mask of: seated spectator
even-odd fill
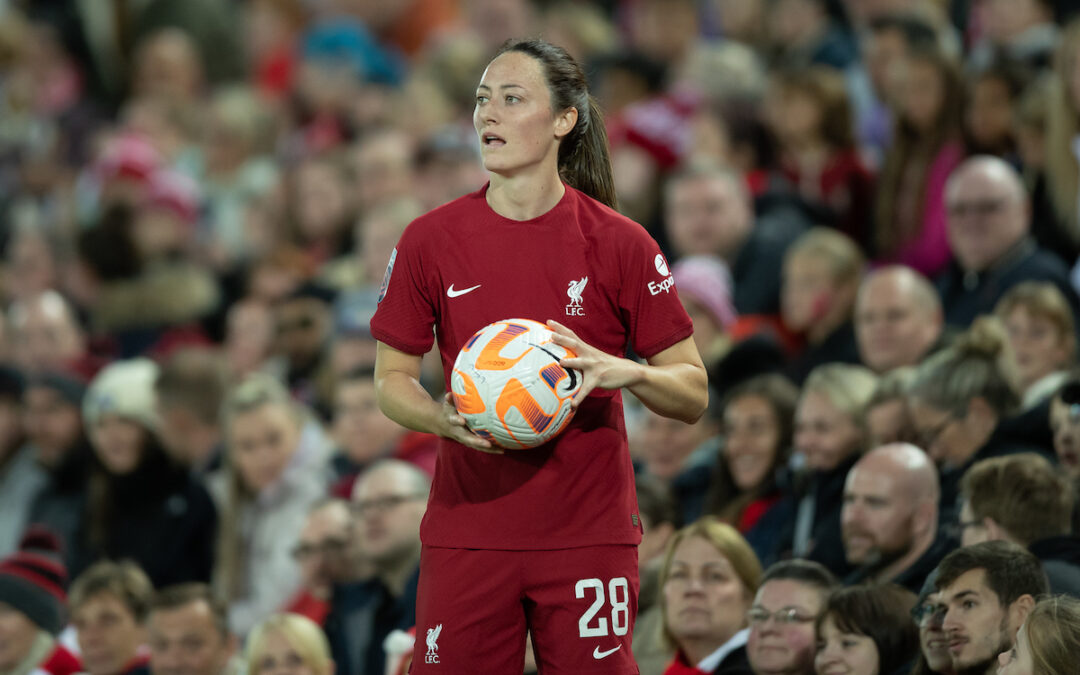
[[[775,538],[773,557],[804,557],[821,563],[838,577],[851,571],[843,551],[840,517],[846,476],[865,446],[865,434],[861,420],[865,406],[874,389],[876,378],[870,371],[860,366],[830,363],[814,370],[804,386],[796,409],[794,447],[805,475],[798,479],[781,504],[774,507],[779,533]],[[771,512],[766,519],[774,521]]]
[[[944,558],[939,568],[936,583],[943,607],[943,628],[948,638],[953,671],[975,675],[995,675],[999,654],[1013,649],[1016,634],[1040,597],[1048,592],[1047,579],[1037,558],[1018,545],[1003,541],[981,543],[955,550]]]
[[[288,612],[304,615],[322,626],[330,607],[332,586],[370,577],[372,573],[365,561],[361,560],[354,532],[355,525],[351,516],[348,502],[340,499],[328,498],[313,505],[306,518],[293,554],[301,568],[301,589],[286,607]]]
[[[752,530],[759,520],[780,498],[776,475],[787,463],[793,439],[794,415],[799,391],[783,376],[773,374],[755,377],[735,387],[728,395],[722,414],[723,444],[705,499],[705,510],[734,526],[745,535]]]
[[[868,447],[876,447],[887,444],[909,442],[913,440],[912,425],[907,407],[907,390],[914,378],[915,367],[903,367],[888,372],[881,376],[865,410],[864,421],[868,438]]]
[[[236,671],[232,662],[236,647],[236,638],[228,630],[226,609],[214,599],[210,587],[199,582],[165,587],[155,594],[151,602],[147,622],[150,670],[152,675],[227,675]]]
[[[0,672],[11,675],[27,675],[34,673],[53,675],[73,675],[82,671],[79,659],[58,642],[56,637],[64,627],[66,620],[66,571],[59,555],[57,539],[45,533],[33,531],[21,541],[18,551],[0,561]]]
[[[908,672],[908,668],[917,655],[919,642],[918,632],[909,615],[916,602],[916,595],[908,589],[890,584],[886,585],[859,585],[835,591],[829,598],[824,610],[816,620],[818,649],[815,659],[816,672],[821,675],[836,672],[843,672],[849,675],[900,675]]]
[[[1052,400],[1050,412],[1050,424],[1053,434],[1053,444],[1058,464],[1066,477],[1071,481],[1075,489],[1080,490],[1080,382],[1070,379],[1055,395]]]
[[[762,571],[760,563],[747,543],[735,529],[710,517],[706,517],[677,532],[669,545],[661,575],[662,605],[665,638],[676,653],[674,661],[667,668],[665,675],[688,675],[696,673],[736,674],[748,672],[748,662],[745,647],[749,633],[746,616],[758,587]]]
[[[8,310],[8,317],[14,349],[13,356],[15,363],[28,374],[59,370],[76,372],[84,378],[91,378],[102,364],[99,358],[90,354],[86,335],[70,303],[56,291],[48,290],[27,299],[14,302]]]
[[[245,652],[246,672],[252,675],[268,675],[272,673],[279,675],[335,675],[335,664],[331,657],[326,637],[317,624],[303,616],[285,613],[272,615],[255,626],[248,637]]]
[[[938,465],[941,487],[941,523],[954,521],[960,479],[966,469],[979,460],[1005,454],[1027,451],[1046,452],[1037,446],[1027,444],[1023,438],[1013,438],[1005,424],[1007,418],[1016,409],[1019,399],[1012,385],[1012,365],[1007,353],[1007,337],[1000,323],[989,317],[983,317],[966,333],[958,337],[952,345],[931,357],[919,367],[909,390],[908,405],[916,442]]]
[[[856,300],[855,313],[855,331],[862,363],[880,374],[902,367],[916,366],[937,346],[942,337],[943,318],[940,300],[935,289],[925,277],[909,268],[896,265],[873,270],[862,280]]]
[[[727,265],[717,256],[696,255],[680,259],[670,270],[680,299],[692,321],[694,329],[693,340],[706,367],[719,361],[727,352],[731,345],[731,338],[729,334],[737,319],[731,296],[732,283]]]
[[[24,443],[22,406],[24,379],[20,371],[0,364],[0,511],[4,516],[0,521],[0,557],[14,552],[28,521],[33,500],[48,482],[48,476],[43,467],[36,461],[34,449]]]
[[[983,69],[990,65],[996,57],[1033,70],[1045,68],[1050,65],[1056,47],[1059,41],[1059,30],[1054,20],[1056,3],[1051,0],[1018,0],[1014,2],[1000,4],[990,3],[982,11],[980,16],[981,38],[971,49],[968,62],[973,69]]]
[[[226,393],[226,380],[224,364],[217,354],[205,349],[182,349],[169,356],[163,363],[154,384],[162,441],[167,451],[174,461],[188,468],[197,476],[203,476],[220,468],[222,460],[222,446],[219,416],[222,401]]]
[[[754,675],[813,675],[816,644],[814,624],[825,608],[829,596],[838,586],[838,581],[829,571],[819,564],[803,560],[777,562],[766,570],[748,615],[750,626],[747,648],[748,656]]]
[[[1042,456],[1024,453],[988,459],[977,462],[966,471],[960,483],[961,505],[958,525],[962,545],[967,546],[985,541],[1006,540],[1025,547],[1039,558],[1048,577],[1051,592],[1080,596],[1080,540],[1072,535],[1072,520],[1076,499],[1075,491],[1068,478],[1059,472]]]
[[[775,218],[756,218],[751,194],[741,176],[731,170],[712,165],[704,164],[692,166],[673,176],[666,183],[664,195],[664,215],[666,230],[674,252],[678,257],[694,255],[718,255],[729,265],[733,281],[733,300],[738,314],[776,314],[780,307],[780,272],[785,251],[803,228],[802,224],[795,228]]]
[[[911,675],[956,675],[957,672],[953,665],[949,650],[949,641],[943,626],[945,611],[940,592],[936,590],[937,569],[927,577],[916,604],[912,611],[912,617],[919,630],[920,650],[919,658],[911,671]]]
[[[876,260],[906,265],[929,277],[936,275],[948,264],[950,253],[946,244],[946,213],[945,180],[965,156],[962,141],[962,80],[956,63],[936,43],[910,49],[887,76],[896,81],[890,87],[898,98],[893,126],[892,143],[888,146],[879,176],[875,207],[872,248]]]
[[[225,335],[223,345],[229,376],[237,380],[253,372],[265,369],[272,354],[275,330],[273,312],[267,303],[257,298],[245,298],[234,303],[229,307],[226,317]]]
[[[421,546],[419,532],[430,488],[430,477],[413,464],[387,458],[373,466],[359,478],[354,488],[352,504],[361,553],[375,573],[371,578],[335,586],[325,627],[339,675],[360,675],[383,672],[385,664],[383,641],[392,630],[409,628],[415,625],[415,608]]]
[[[300,566],[292,554],[310,506],[327,494],[329,443],[310,413],[293,401],[282,384],[266,374],[251,374],[229,392],[223,407],[223,427],[226,445],[226,461],[222,471],[211,478],[211,488],[222,514],[214,576],[215,590],[229,606],[229,626],[236,634],[245,635],[257,622],[284,606],[300,587]]]
[[[186,469],[171,462],[159,439],[159,421],[155,412],[153,384],[158,372],[156,364],[144,359],[116,362],[100,372],[88,388],[83,407],[84,419],[95,453],[81,522],[69,556],[72,574],[80,573],[101,559],[129,559],[138,564],[155,584],[165,585],[187,581],[209,581],[213,560],[213,542],[217,526],[217,514],[208,492]]]
[[[1014,112],[1028,80],[1033,74],[999,59],[986,68],[973,74],[968,78],[964,120],[965,136],[970,154],[980,154],[995,155],[1015,164],[1022,161],[1017,152]]]
[[[997,157],[978,156],[967,160],[950,175],[946,187],[946,206],[948,213],[948,241],[954,260],[936,280],[948,325],[966,329],[978,315],[991,313],[998,302],[1009,289],[1023,281],[1042,281],[1052,283],[1066,297],[1075,317],[1080,304],[1068,278],[1068,271],[1057,256],[1039,247],[1030,236],[1030,214],[1029,199],[1021,178],[1013,168]]]
[[[671,658],[671,652],[662,641],[662,618],[659,606],[659,577],[668,543],[677,529],[675,504],[667,488],[660,481],[644,476],[638,476],[635,481],[639,516],[643,532],[638,552],[640,586],[638,597],[638,611],[635,624],[632,649],[635,661],[643,673],[661,673]]]
[[[938,536],[938,509],[939,489],[936,470],[932,462],[921,449],[909,444],[893,444],[879,447],[865,454],[849,472],[846,480],[841,518],[845,554],[849,563],[858,568],[845,582],[895,583],[914,592],[921,589],[926,578],[952,545],[946,538]]]
[[[1040,599],[1017,634],[1014,649],[1002,652],[997,660],[999,664],[998,675],[1021,675],[1025,673],[1036,673],[1040,675],[1068,675],[1076,670],[1076,657],[1080,652],[1080,600],[1065,595]]]
[[[1026,90],[1018,111],[1018,137],[1029,142],[1020,144],[1025,172],[1034,184],[1033,195],[1035,219],[1032,225],[1034,235],[1045,248],[1058,254],[1067,266],[1075,265],[1080,247],[1080,191],[1080,167],[1071,143],[1080,128],[1080,94],[1073,85],[1078,71],[1075,56],[1080,46],[1080,21],[1074,16],[1064,27],[1054,59],[1052,74]]]
[[[33,498],[28,518],[29,523],[40,525],[53,532],[60,538],[63,552],[72,550],[81,520],[80,508],[85,499],[93,455],[93,451],[84,430],[82,407],[86,384],[74,376],[52,372],[32,376],[27,380],[24,392],[24,424],[28,445],[33,449],[36,460],[47,473],[47,482]]]
[[[328,349],[333,326],[331,306],[333,295],[328,289],[306,283],[274,306],[275,326],[275,351],[284,373],[284,378],[294,398],[325,413],[329,408],[322,382],[328,365]]]
[[[791,245],[784,258],[781,297],[781,315],[786,328],[804,338],[807,345],[789,366],[788,373],[796,383],[801,384],[815,367],[830,362],[859,363],[859,358],[852,320],[857,289],[864,270],[865,259],[853,241],[837,231],[819,227],[806,232]]]
[[[1017,385],[1022,397],[1021,404],[1023,409],[1029,409],[1048,400],[1066,379],[1068,370],[1076,361],[1076,332],[1073,312],[1067,300],[1053,284],[1042,282],[1022,282],[1009,290],[996,305],[994,313],[1003,323],[1008,333],[1009,343],[1016,361],[1018,381]]]
[[[147,658],[143,648],[146,642],[146,620],[153,594],[153,587],[149,578],[132,562],[117,563],[106,561],[95,564],[74,581],[70,594],[71,622],[75,629],[85,672],[89,675],[150,675]]]

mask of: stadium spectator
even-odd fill
[[[865,406],[875,387],[876,377],[864,367],[844,364],[828,364],[814,370],[803,387],[795,414],[794,450],[800,458],[805,477],[795,483],[775,509],[781,523],[772,558],[803,557],[819,562],[839,577],[851,571],[844,556],[841,528],[841,514],[845,478],[865,447],[866,440],[862,420]]]
[[[79,659],[57,641],[57,636],[64,627],[67,617],[65,586],[67,579],[66,570],[59,555],[59,542],[47,533],[35,530],[24,537],[15,553],[0,560],[0,671],[14,675],[28,675],[32,673],[44,673],[50,675],[73,675],[82,671]]]
[[[236,638],[230,632],[227,625],[227,610],[214,599],[210,586],[199,583],[188,583],[163,588],[154,595],[150,604],[147,621],[150,675],[226,675],[236,672],[233,658],[236,651]]]
[[[876,447],[892,443],[912,442],[913,438],[912,425],[907,405],[907,390],[914,378],[915,367],[903,367],[888,372],[879,378],[876,388],[865,408],[864,419],[868,440],[867,447]]]
[[[762,576],[761,565],[750,547],[735,529],[710,517],[706,517],[678,531],[671,540],[661,573],[662,609],[665,638],[677,654],[663,675],[677,675],[701,672],[726,674],[745,673],[749,669],[745,644],[749,635],[747,615]]]
[[[693,339],[704,363],[709,367],[721,359],[729,350],[732,339],[730,332],[738,319],[731,298],[732,284],[728,267],[718,256],[699,256],[682,257],[671,269],[671,274],[681,301],[694,325]]]
[[[945,611],[941,594],[936,588],[937,569],[935,569],[927,578],[920,593],[918,601],[912,611],[912,617],[919,630],[920,652],[918,659],[911,671],[911,675],[956,675],[949,649],[948,639],[943,626]]]
[[[229,628],[239,635],[246,634],[259,621],[280,608],[292,597],[300,585],[300,567],[292,553],[310,506],[327,494],[330,446],[318,424],[306,410],[292,400],[282,384],[266,374],[251,374],[230,391],[223,406],[223,425],[227,457],[222,471],[211,477],[210,486],[221,514],[214,578],[215,592],[229,607]]]
[[[1036,599],[1048,591],[1047,579],[1036,557],[1017,545],[1002,541],[980,543],[956,550],[944,558],[939,568],[936,583],[944,609],[943,628],[948,639],[953,671],[975,675],[994,675],[999,654],[1013,647],[1016,634],[1035,605]]]
[[[856,585],[838,590],[831,595],[816,622],[818,649],[815,659],[816,672],[820,674],[835,672],[840,669],[852,675],[899,675],[906,672],[918,649],[918,631],[909,616],[917,597],[910,590],[892,584]]]
[[[806,346],[788,367],[789,376],[797,383],[802,383],[815,367],[828,363],[859,363],[859,358],[852,319],[857,291],[865,266],[864,256],[850,238],[834,230],[818,227],[808,231],[793,242],[784,257],[781,296],[781,317],[786,328],[804,338]]]
[[[662,617],[659,606],[659,577],[668,543],[678,528],[675,504],[667,488],[658,480],[645,476],[638,476],[635,480],[639,514],[643,531],[642,540],[639,546],[639,581],[640,585],[637,616],[632,647],[635,661],[642,673],[662,673],[671,658],[671,651],[662,641]]]
[[[327,377],[328,351],[333,323],[332,311],[333,293],[328,289],[312,284],[304,284],[274,305],[275,329],[275,353],[280,360],[285,380],[294,398],[322,412],[329,409],[329,402],[325,398],[327,393],[320,384]]]
[[[118,563],[103,561],[89,568],[73,582],[70,594],[71,622],[75,629],[85,672],[89,675],[150,675],[148,659],[143,648],[146,642],[146,621],[153,595],[153,584],[137,565],[131,562]]]
[[[1022,396],[1021,407],[1028,410],[1047,401],[1066,379],[1068,370],[1076,361],[1076,333],[1074,316],[1066,298],[1050,283],[1022,282],[1008,291],[996,305],[994,312],[1003,323],[1008,333],[1010,346],[1016,360],[1018,389]]]
[[[921,588],[927,576],[953,544],[938,533],[938,508],[939,490],[936,470],[932,462],[921,449],[909,444],[894,444],[879,447],[865,454],[849,472],[846,480],[841,518],[844,547],[847,561],[858,568],[846,582],[894,583],[914,592]]]
[[[869,273],[861,282],[856,300],[854,320],[857,341],[862,363],[881,375],[896,368],[918,365],[940,342],[944,326],[941,305],[936,291],[926,278],[912,269],[898,265],[879,268]]]
[[[35,459],[33,447],[23,444],[23,425],[22,404],[24,379],[18,370],[0,364],[0,511],[6,515],[0,521],[0,557],[14,552],[29,518],[33,499],[47,483],[47,474]]]
[[[285,613],[272,615],[255,626],[248,637],[244,655],[247,672],[253,675],[266,675],[270,673],[285,675],[301,675],[305,673],[312,675],[333,675],[340,668],[332,659],[326,637],[317,624],[303,616]]]
[[[1058,464],[1068,478],[1080,489],[1080,384],[1074,378],[1070,378],[1055,395],[1051,403],[1050,418],[1050,425],[1053,432],[1053,442]]]
[[[830,595],[838,586],[838,581],[829,571],[817,563],[797,559],[777,563],[766,569],[748,615],[750,630],[747,645],[748,656],[754,675],[813,675],[815,654],[817,650],[814,623],[825,608]]]
[[[841,70],[852,64],[857,58],[857,51],[851,34],[835,22],[830,12],[829,3],[824,0],[782,0],[771,7],[768,13],[767,28],[769,39],[780,63],[798,66],[819,65]]]
[[[967,546],[984,541],[1005,540],[1024,546],[1039,558],[1049,581],[1051,592],[1069,594],[1080,598],[1080,541],[1072,535],[1072,521],[1076,499],[1074,488],[1068,478],[1062,475],[1042,456],[1025,453],[987,459],[977,462],[966,471],[961,481],[961,507],[958,525],[962,545]]]
[[[1074,598],[1062,596],[1040,599],[1017,634],[1014,649],[1002,652],[998,659],[999,664],[998,675],[1019,675],[1028,672],[1050,675],[1065,675],[1075,670],[1076,654],[1080,652],[1080,601]]]
[[[1049,65],[1055,49],[1059,41],[1059,30],[1054,21],[1055,3],[1051,0],[1018,0],[1014,2],[1005,2],[994,0],[981,8],[978,17],[982,37],[971,49],[967,63],[973,70],[980,71],[990,66],[995,58],[1033,69],[1044,68]]]
[[[41,293],[13,303],[8,310],[7,314],[11,329],[14,362],[28,373],[61,370],[73,370],[88,378],[97,371],[88,350],[86,335],[79,323],[71,305],[57,291],[47,290]]]
[[[84,399],[83,416],[94,454],[85,501],[81,506],[82,519],[68,555],[71,574],[80,574],[99,559],[134,560],[154,583],[164,585],[186,581],[209,581],[213,562],[213,543],[217,526],[217,514],[207,490],[190,475],[187,469],[172,463],[160,442],[153,387],[159,368],[146,358],[115,362],[100,372],[91,384]]]
[[[945,202],[948,213],[948,243],[955,260],[936,278],[947,324],[961,328],[969,326],[977,316],[989,313],[1008,290],[1023,280],[1051,282],[1066,296],[1075,316],[1078,305],[1076,294],[1069,283],[1068,272],[1058,257],[1039,247],[1030,236],[1030,212],[1029,199],[1017,171],[997,157],[977,156],[964,161],[949,177],[945,189]]]
[[[1043,142],[1027,153],[1030,158],[1043,160],[1040,165],[1030,160],[1024,167],[1035,176],[1035,212],[1044,217],[1033,224],[1033,230],[1045,247],[1060,254],[1066,265],[1074,265],[1080,250],[1080,232],[1078,190],[1080,167],[1070,144],[1079,129],[1080,93],[1074,83],[1078,66],[1076,56],[1080,48],[1080,20],[1073,19],[1064,27],[1054,58],[1054,68],[1045,86],[1031,88],[1024,98],[1030,112],[1024,118],[1037,124],[1028,124],[1027,129],[1038,131],[1037,121],[1043,121],[1042,136],[1031,134],[1032,143]]]
[[[430,477],[411,463],[386,458],[361,475],[354,487],[352,505],[361,554],[374,571],[372,578],[335,587],[325,625],[338,675],[358,675],[383,672],[385,657],[382,642],[393,629],[408,629],[416,623],[417,584],[419,575],[420,543],[419,530],[430,488]]]
[[[347,501],[331,498],[312,505],[292,554],[301,566],[301,586],[299,591],[286,607],[287,611],[303,615],[322,625],[329,610],[332,586],[371,576],[360,556],[354,531],[355,527]]]
[[[154,384],[162,444],[173,460],[190,469],[196,476],[204,476],[220,468],[222,461],[222,444],[219,415],[222,401],[225,397],[227,384],[223,360],[219,355],[206,349],[180,349],[172,354],[162,363]]]

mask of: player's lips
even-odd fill
[[[481,137],[484,146],[489,147],[497,147],[505,145],[506,143],[505,139],[496,134],[488,132],[484,132]]]

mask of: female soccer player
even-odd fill
[[[372,330],[379,342],[375,378],[381,410],[402,425],[441,436],[436,473],[421,533],[423,543],[417,604],[417,638],[412,672],[521,672],[528,629],[541,672],[637,673],[630,649],[638,592],[636,549],[641,534],[619,390],[625,387],[656,412],[692,423],[705,411],[708,380],[692,339],[692,325],[673,288],[667,262],[645,229],[614,211],[614,193],[604,125],[580,68],[563,49],[539,40],[509,41],[487,68],[478,87],[473,119],[490,183],[419,218],[406,229],[389,261]],[[548,319],[557,343],[579,354],[562,363],[584,373],[574,420],[559,437],[536,449],[503,453],[469,430],[448,399],[436,402],[419,385],[421,358],[437,336],[448,391],[450,370],[461,345],[477,330],[491,322],[512,317]],[[623,357],[631,347],[648,365]]]

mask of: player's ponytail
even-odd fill
[[[566,183],[612,208],[617,208],[617,202],[607,136],[601,111],[594,98],[589,94],[584,73],[575,60],[562,48],[539,39],[509,40],[499,49],[499,54],[514,51],[527,54],[543,64],[554,110],[559,111],[572,107],[578,111],[577,121],[573,129],[563,138],[559,148],[558,161],[560,175]]]

